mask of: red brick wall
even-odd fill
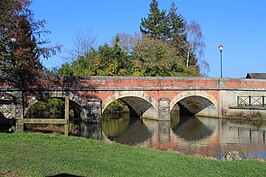
[[[238,79],[230,79],[225,82],[225,87],[228,88],[265,88],[266,90],[266,79],[265,81],[263,80],[256,80],[246,79],[242,80]]]
[[[113,78],[107,79],[96,79],[98,78],[91,80],[81,80],[80,83],[80,87],[88,87],[92,86],[97,88],[98,87],[148,87],[205,87],[207,86],[211,87],[215,87],[217,83],[217,80],[196,79],[178,80],[180,79],[158,79],[158,80],[150,78],[147,78],[147,80],[143,79],[139,79],[132,77],[133,78],[117,79],[111,79]]]
[[[74,91],[77,95],[81,97],[85,100],[92,98],[97,98],[103,101],[114,94],[114,92],[121,90],[134,90],[143,91],[150,96],[156,101],[160,98],[169,98],[170,100],[185,90],[198,90],[205,91],[212,96],[218,101],[220,89],[260,89],[266,89],[266,80],[238,79],[223,79],[221,80],[213,78],[187,78],[171,77],[167,78],[159,77],[74,77],[70,78],[56,77],[52,79],[44,79],[44,86],[48,89],[53,88],[62,88],[62,86],[69,87],[69,90],[74,89],[81,91]],[[0,85],[0,89],[10,88],[8,84],[2,82]],[[95,89],[95,91],[87,91],[90,89]]]

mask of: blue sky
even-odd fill
[[[208,75],[211,77],[220,77],[220,60],[218,47],[220,43],[224,45],[223,58],[223,76],[230,78],[238,78],[245,77],[247,72],[266,72],[266,0],[175,0],[178,10],[185,18],[188,22],[195,21],[200,24],[205,40],[206,46],[204,59],[210,64],[210,71]],[[62,52],[46,61],[42,62],[49,68],[59,66],[66,61],[64,58],[70,50],[74,48],[73,41],[77,33],[87,33],[96,36],[98,46],[106,42],[109,43],[114,36],[118,33],[132,34],[139,31],[141,18],[148,17],[150,0],[51,0],[33,0],[31,8],[37,20],[45,19],[47,23],[46,28],[52,32],[46,37],[54,44],[58,43],[64,46]],[[158,0],[160,9],[169,9],[170,3],[174,0]]]

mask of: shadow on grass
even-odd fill
[[[63,174],[59,174],[51,176],[46,176],[49,177],[83,177],[81,176],[76,175],[61,173]]]

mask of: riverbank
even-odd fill
[[[56,134],[15,133],[11,134],[1,134],[0,135],[0,176],[54,176],[60,174],[68,174],[82,176],[266,176],[266,163],[255,160],[229,161],[223,161],[211,160],[185,155],[159,151],[150,150],[122,145],[115,143],[107,144],[103,142],[77,137],[66,137]]]

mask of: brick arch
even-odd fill
[[[114,101],[118,99],[120,99],[130,97],[134,97],[138,99],[144,100],[147,104],[149,104],[155,109],[157,108],[157,104],[155,100],[150,96],[143,91],[118,91],[116,92],[110,96],[106,99],[105,100],[102,105],[102,113],[103,113],[107,106]]]
[[[71,92],[69,94],[69,99],[74,102],[79,106],[82,108],[86,105],[86,102],[80,97],[76,95]],[[25,116],[29,109],[40,100],[35,96],[34,96],[32,97],[28,100],[27,101],[27,105],[28,105],[25,109],[25,111],[24,116]],[[63,91],[51,91],[53,92],[49,92],[49,94],[48,98],[65,98],[66,95],[65,94]]]
[[[192,96],[205,98],[206,99],[212,103],[215,107],[217,110],[218,108],[218,103],[216,99],[211,95],[207,93],[204,91],[185,91],[179,94],[171,100],[170,105],[170,109],[171,111],[174,106],[175,105],[180,101],[185,98],[192,97]]]

